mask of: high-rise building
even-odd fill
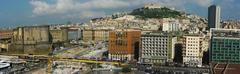
[[[159,64],[163,64],[169,62],[173,62],[174,56],[174,50],[175,46],[174,46],[177,41],[177,37],[175,37],[170,33],[164,33],[154,32],[151,32],[143,34],[141,36],[140,48],[141,46],[140,55],[140,59],[141,63],[154,64],[158,63]]]
[[[203,51],[207,49],[205,49],[203,48],[204,44],[203,45],[204,41],[204,37],[203,36],[195,35],[186,35],[188,36],[184,36],[183,39],[183,63],[189,66],[201,66],[202,64]]]
[[[210,51],[209,55],[210,63],[218,63],[235,64],[240,64],[240,29],[211,29],[211,44]]]
[[[212,5],[208,8],[208,22],[209,28],[221,28],[220,19],[221,19],[220,16],[221,18],[220,13],[220,6]]]
[[[138,59],[137,54],[139,53],[138,49],[139,51],[139,43],[140,39],[141,31],[137,30],[127,29],[120,29],[122,30],[118,30],[110,31],[109,34],[109,59],[114,60],[127,61],[131,60]]]

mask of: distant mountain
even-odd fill
[[[177,11],[169,9],[170,8],[163,7],[161,8],[139,8],[134,10],[130,13],[129,14],[129,15],[133,15],[140,18],[177,18],[181,16],[181,13]]]

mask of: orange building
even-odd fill
[[[109,59],[114,60],[122,60],[120,61],[127,60],[133,60],[134,58],[137,59],[138,49],[139,45],[138,45],[140,40],[141,32],[140,30],[126,29],[122,29],[120,30],[116,30],[109,32]]]
[[[3,30],[0,30],[0,52],[4,52],[8,51],[9,47],[10,44],[13,36],[13,30],[11,29],[7,29]]]
[[[0,30],[0,39],[11,39],[13,36],[13,30],[9,29],[10,30]]]

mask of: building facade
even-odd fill
[[[94,33],[94,37],[95,39],[93,40],[98,41],[107,41],[108,39],[110,30],[95,30]]]
[[[51,45],[51,41],[50,37],[49,26],[27,26],[23,27],[18,27],[18,28],[14,30],[13,37],[13,41],[10,48],[9,48],[11,53],[18,54],[23,54],[21,53],[28,54],[49,54]]]
[[[53,29],[51,30],[50,31],[50,32],[52,43],[62,42],[66,42],[68,40],[68,36],[67,32],[68,34],[67,29]]]
[[[82,35],[83,36],[82,32],[83,34],[83,31],[81,27],[77,27],[75,28],[68,28],[68,40],[71,40],[69,41],[74,40],[82,40],[83,39]]]
[[[0,39],[11,39],[13,36],[13,30],[0,30]]]
[[[221,28],[220,20],[221,18],[220,14],[221,10],[220,11],[220,6],[212,5],[208,8],[208,24],[209,28]]]
[[[162,27],[163,25],[162,30],[163,31],[171,32],[174,31],[180,31],[181,30],[181,26],[182,26],[179,22],[179,20],[175,19],[176,20],[172,19],[166,19],[168,18],[164,19],[163,20]]]
[[[120,30],[115,30],[110,32],[109,35],[109,59],[114,60],[127,61],[135,59],[133,58],[137,59],[137,56],[134,55],[139,53],[136,51],[140,50],[138,49],[139,43],[141,33],[142,32],[138,30],[126,29],[122,29]]]
[[[2,53],[7,52],[8,52],[8,51],[10,45],[10,43],[6,43],[2,42],[0,44],[0,52],[4,52]]]
[[[108,41],[109,40],[108,38],[109,36],[109,32],[112,30],[106,29],[99,29],[95,30],[91,29],[93,30],[87,29],[89,30],[84,30],[83,33],[83,41]]]
[[[141,46],[140,55],[140,59],[141,63],[155,64],[157,63],[162,64],[168,62],[173,62],[174,56],[174,52],[175,44],[177,41],[177,37],[175,37],[170,33],[163,33],[155,32],[157,33],[151,32],[143,34],[141,36],[140,48]]]
[[[240,30],[238,29],[211,29],[211,44],[209,56],[210,56],[209,58],[211,63],[218,63],[235,64],[240,64]]]
[[[30,44],[45,43],[49,43],[50,41],[49,36],[50,38],[49,30],[49,26],[27,26],[23,27],[20,27],[16,29],[14,33],[13,42],[17,44]]]
[[[82,33],[83,37],[83,41],[90,41],[94,40],[94,31],[89,29],[85,29],[84,31],[83,29],[83,35]]]
[[[144,8],[153,9],[158,8],[162,8],[161,5],[156,3],[157,4],[152,3],[148,3],[144,5]]]
[[[9,48],[10,43],[11,45],[13,34],[13,30],[12,29],[9,29],[5,30],[0,30],[0,52],[7,52]]]
[[[204,43],[204,38],[203,36],[195,35],[187,35],[189,36],[184,36],[183,39],[183,62],[185,65],[192,66],[202,66],[202,62],[203,52],[205,50],[207,50],[202,47],[206,45],[202,44]]]

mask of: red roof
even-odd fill
[[[214,74],[240,74],[240,64],[212,64],[213,67],[212,68],[214,71],[213,70]]]

